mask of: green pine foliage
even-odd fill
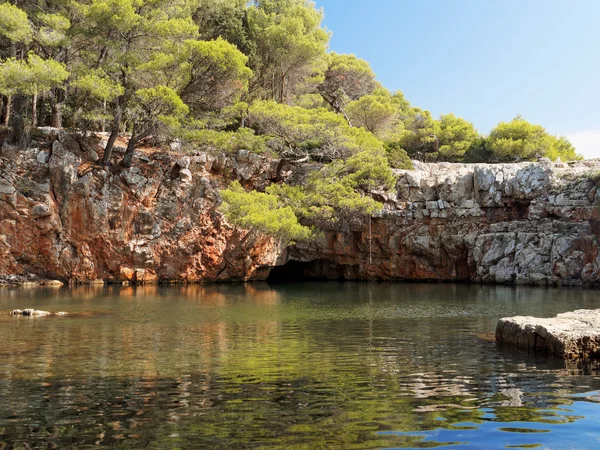
[[[59,85],[66,80],[69,74],[66,69],[65,65],[52,59],[45,59],[30,51],[26,59],[9,58],[0,65],[0,93],[11,95],[17,93],[29,95],[35,95],[47,92]]]
[[[91,131],[108,128],[114,137],[138,122],[133,148],[149,128],[166,139],[179,138],[208,147],[222,145],[230,152],[246,142],[251,151],[271,151],[283,157],[328,162],[348,158],[362,150],[386,149],[389,162],[395,168],[410,168],[410,158],[428,161],[509,161],[530,160],[542,157],[568,159],[579,158],[566,138],[550,136],[541,126],[530,124],[521,118],[499,125],[485,138],[470,123],[449,113],[435,120],[428,111],[412,106],[401,92],[392,93],[377,83],[369,63],[350,54],[327,53],[330,34],[321,24],[325,13],[310,0],[263,0],[251,2],[240,0],[73,0],[66,2],[0,2],[0,91],[7,120],[14,118],[21,134],[28,130],[22,124],[35,126],[37,104],[42,101],[53,110],[52,118],[43,115],[39,124],[65,125]],[[155,107],[158,97],[170,113],[158,112]],[[153,107],[148,107],[147,94],[154,93]],[[104,163],[111,159],[110,144]]]
[[[518,161],[534,161],[542,157],[555,160],[559,157],[563,160],[580,159],[571,143],[565,138],[551,135],[541,126],[530,123],[518,115],[511,122],[501,122],[497,127],[493,129],[486,141],[486,145],[495,161],[503,162]]]
[[[322,25],[324,14],[311,0],[93,0],[0,2],[0,113],[10,129],[9,143],[27,146],[29,130],[43,124],[89,132],[106,131],[110,132],[102,164],[129,167],[136,147],[147,137],[160,144],[178,138],[186,149],[233,154],[243,149],[281,159],[291,164],[312,163],[319,167],[302,186],[273,185],[265,193],[247,192],[236,184],[223,192],[223,211],[235,224],[277,236],[289,243],[314,236],[303,224],[315,224],[322,228],[342,228],[373,213],[382,206],[372,199],[372,192],[395,188],[392,169],[413,169],[412,161],[493,162],[536,160],[542,157],[567,160],[580,158],[566,138],[556,136],[520,117],[501,123],[485,137],[466,120],[447,113],[435,119],[430,112],[412,105],[401,92],[391,92],[379,84],[369,63],[353,55],[327,52],[330,34]],[[113,143],[125,132],[131,136],[123,159],[112,154]]]
[[[283,240],[288,245],[295,241],[309,239],[312,235],[312,230],[308,227],[301,225],[291,207],[283,204],[277,196],[270,193],[263,193],[255,191],[245,191],[238,181],[234,181],[227,189],[221,191],[222,203],[221,210],[232,223],[243,228],[253,229]]]
[[[249,128],[241,128],[235,131],[219,131],[208,129],[185,130],[182,135],[188,149],[195,151],[199,149],[213,153],[224,152],[231,155],[235,154],[240,150],[247,150],[257,154],[267,154],[276,156],[267,145],[267,140],[265,136],[255,134],[253,130]]]
[[[9,41],[27,43],[31,42],[33,35],[33,30],[30,25],[28,16],[26,12],[16,6],[9,3],[2,3],[0,6],[0,34],[6,37]]]
[[[307,109],[299,106],[291,106],[271,101],[257,101],[249,109],[248,123],[259,134],[267,137],[269,146],[277,153],[284,157],[300,158],[305,157],[323,161],[330,161],[340,158],[346,158],[362,150],[373,150],[382,148],[382,143],[374,136],[361,128],[354,128],[349,125],[342,116],[324,108]]]
[[[267,188],[268,192],[281,198],[283,202],[291,207],[296,215],[322,229],[346,229],[354,222],[361,221],[363,217],[372,214],[383,206],[369,195],[371,190],[392,189],[395,184],[395,179],[392,173],[383,150],[359,152],[345,162],[341,160],[325,165],[321,169],[311,173],[304,185],[300,186],[290,186],[285,184],[273,185]]]
[[[437,159],[442,161],[459,162],[463,160],[466,154],[476,142],[479,136],[472,123],[469,122],[452,114],[441,115],[439,120],[434,123],[434,134],[438,140]]]
[[[397,169],[401,169],[410,170],[414,168],[412,161],[405,150],[401,146],[398,142],[390,142],[386,144],[386,156],[388,160],[390,167]]]
[[[205,111],[216,111],[235,104],[247,90],[249,81],[253,73],[246,65],[249,58],[239,51],[234,45],[219,37],[215,40],[207,41],[191,40],[186,42],[185,49],[181,56],[180,67],[184,74],[181,92],[182,98],[198,113]]]

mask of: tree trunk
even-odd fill
[[[119,133],[121,114],[120,107],[114,117],[113,124],[111,129],[111,133],[108,140],[105,148],[103,157],[102,162],[104,166],[110,165],[109,164],[115,142],[117,138]]]
[[[51,98],[51,113],[50,126],[57,128],[62,128],[62,108],[64,103],[65,97],[65,90],[56,87]]]
[[[123,111],[125,108],[127,100],[125,95],[120,95],[118,98],[111,131],[107,144],[105,148],[102,162],[104,166],[109,166],[110,160],[114,144],[119,134],[122,120]],[[127,73],[122,68],[121,75],[121,83],[123,86],[127,86]]]
[[[105,131],[106,125],[104,117],[102,120],[102,126],[101,130],[103,134]],[[104,100],[103,103],[103,113],[105,116],[106,112],[106,100]]]
[[[132,161],[134,154],[135,149],[138,143],[142,140],[146,138],[151,135],[151,127],[143,126],[140,132],[140,127],[139,127],[134,121],[133,128],[131,138],[129,139],[125,154],[123,159],[120,163],[122,167],[127,168],[131,167]]]
[[[55,100],[52,105],[51,116],[51,126],[55,128],[61,128],[62,126],[62,102],[57,101]]]
[[[36,127],[37,125],[37,103],[38,97],[37,93],[34,93],[32,97],[32,111],[31,124],[32,128]]]
[[[128,146],[127,146],[123,160],[121,161],[121,165],[126,168],[131,167],[132,160],[134,153],[135,147],[139,139],[136,128],[137,128],[134,123],[132,134],[128,142]]]
[[[24,120],[25,98],[21,93],[14,96],[13,102],[12,125],[12,130],[9,138],[9,142],[21,148],[27,147],[27,139]]]
[[[118,101],[118,102],[111,129],[111,133],[105,148],[102,162],[104,166],[109,165],[110,159],[112,155],[112,151],[120,130],[122,115],[122,106],[124,103],[124,97],[121,96]]]
[[[331,107],[336,113],[343,115],[343,116],[347,122],[350,127],[354,127],[353,126],[350,119],[347,115],[343,108],[339,105],[338,100],[337,98],[331,97],[327,94],[323,92],[320,92],[321,96]]]
[[[277,101],[276,92],[275,71],[273,71],[272,74],[271,85],[271,89],[272,97],[273,101]]]
[[[4,120],[3,124],[4,126],[8,126],[10,121],[10,119],[12,112],[12,96],[7,96],[7,100],[6,103]]]
[[[340,106],[339,110],[339,113],[341,113],[347,122],[350,127],[352,128],[353,126],[350,119],[347,115],[345,111]]]
[[[42,127],[46,125],[47,113],[46,107],[47,103],[47,94],[42,94],[41,98],[40,96],[39,107],[40,112],[38,115],[38,122],[35,126]]]

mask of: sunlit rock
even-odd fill
[[[22,277],[4,284],[38,282],[21,276],[37,272],[45,277],[78,283],[115,282],[139,283],[177,282],[240,281],[268,278],[272,268],[291,262],[302,262],[310,276],[329,278],[333,275],[351,279],[468,281],[488,283],[583,286],[600,286],[600,190],[593,175],[600,170],[599,161],[498,164],[415,163],[415,170],[393,170],[397,180],[395,188],[387,192],[375,185],[370,194],[384,206],[370,217],[357,217],[335,228],[327,229],[315,240],[287,247],[277,239],[232,226],[219,211],[221,189],[237,178],[247,188],[263,191],[272,182],[305,183],[309,173],[320,166],[314,163],[296,164],[242,150],[232,155],[215,150],[191,152],[187,155],[148,150],[131,167],[106,170],[93,162],[100,145],[72,134],[63,133],[53,142],[48,164],[41,163],[46,157],[37,148],[0,159],[0,273]]]
[[[563,359],[584,358],[600,358],[600,310],[576,310],[576,311],[559,314],[553,318],[539,318],[524,316],[520,316],[500,319],[496,328],[496,340],[501,343],[533,351],[551,354]]]

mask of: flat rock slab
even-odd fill
[[[499,319],[496,329],[496,338],[497,342],[539,352],[543,352],[563,359],[594,358],[600,358],[600,310],[586,310],[582,309],[571,312],[562,313],[553,318],[538,318],[526,316],[519,316]]]

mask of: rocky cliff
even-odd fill
[[[131,169],[107,171],[94,164],[102,149],[75,135],[60,133],[56,140],[48,139],[38,147],[19,152],[5,146],[0,157],[0,271],[4,280],[31,279],[57,279],[67,282],[130,282],[134,283],[228,281],[301,277],[392,280],[444,280],[551,285],[597,285],[600,272],[600,188],[595,177],[600,162],[473,165],[441,163],[435,164],[417,163],[414,171],[396,171],[397,183],[395,193],[372,192],[385,206],[381,212],[348,231],[328,231],[315,241],[287,248],[275,239],[231,226],[217,210],[220,188],[236,178],[249,187],[260,188],[283,179],[296,183],[307,169],[242,151],[233,156],[200,153],[184,156],[175,152],[137,151]]]

